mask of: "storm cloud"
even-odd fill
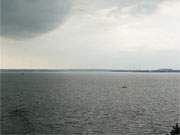
[[[61,24],[65,21],[68,15],[72,17],[78,14],[92,14],[105,9],[108,9],[107,17],[111,17],[111,15],[118,17],[124,14],[128,14],[133,16],[140,15],[148,15],[154,13],[158,9],[158,5],[163,2],[169,0],[1,0],[2,13],[1,18],[1,36],[18,39],[21,38],[29,38],[37,36],[55,29]],[[81,23],[81,20],[78,21]],[[173,0],[171,1],[177,1]]]
[[[2,14],[1,19],[1,27],[2,25],[1,34],[3,36],[13,38],[27,38],[36,36],[49,31],[55,28],[60,24],[63,22],[71,7],[71,1],[69,0],[1,0],[1,4],[2,10],[1,9]]]

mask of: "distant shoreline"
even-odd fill
[[[0,72],[132,72],[147,73],[180,73],[180,70],[169,69],[165,69],[149,70],[129,70],[113,69],[0,69]]]

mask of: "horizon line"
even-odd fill
[[[23,69],[19,68],[0,68],[1,71],[5,70],[10,71],[48,71],[46,70],[51,71],[180,71],[180,69],[167,68],[163,68],[149,69],[114,69],[112,68],[113,69],[109,68],[107,69],[103,68],[105,69],[101,68],[72,68],[60,69],[56,68],[52,69],[53,68],[21,68]]]

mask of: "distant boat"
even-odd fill
[[[122,88],[127,88],[127,86],[122,86]]]

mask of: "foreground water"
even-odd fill
[[[179,105],[180,81],[180,74],[170,73],[171,74],[161,73],[123,73],[83,72],[38,72],[34,73],[30,72],[20,73],[10,73],[2,73],[1,80],[2,84],[1,97],[2,100],[1,105],[1,122],[2,134],[8,134],[19,135],[24,134],[31,135],[42,135],[47,134],[51,135],[55,134],[60,135],[165,135],[173,124],[177,122],[180,114]]]

